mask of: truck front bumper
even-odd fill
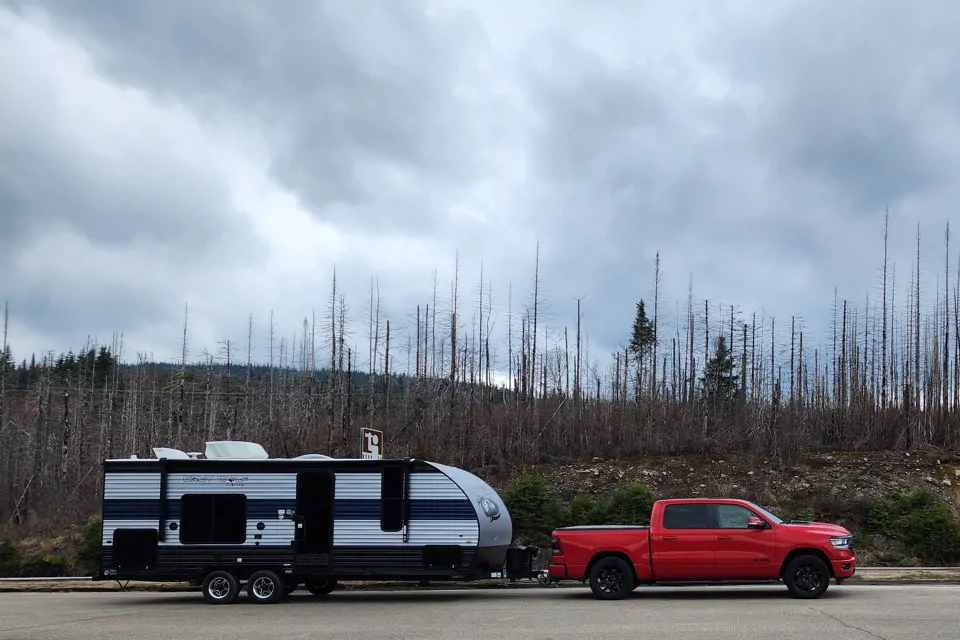
[[[856,571],[856,558],[851,554],[848,558],[831,559],[832,570],[835,578],[843,580],[852,577]]]

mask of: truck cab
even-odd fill
[[[566,527],[553,531],[551,563],[547,569],[552,580],[576,580],[588,582],[597,598],[618,600],[642,584],[705,582],[783,581],[792,595],[799,598],[818,598],[825,592],[831,579],[839,583],[855,574],[856,562],[851,531],[837,525],[815,522],[786,521],[749,501],[719,498],[662,499],[653,505],[649,526],[627,525]]]

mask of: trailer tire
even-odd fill
[[[285,595],[287,586],[279,576],[274,572],[270,570],[260,570],[250,576],[247,582],[247,594],[251,601],[260,604],[273,604],[277,602]]]
[[[794,598],[805,599],[817,599],[827,590],[831,578],[829,568],[824,560],[814,554],[803,554],[795,557],[787,564],[784,570],[783,579],[790,593]]]
[[[215,570],[206,575],[202,583],[202,588],[204,600],[209,604],[229,604],[234,602],[238,596],[240,591],[239,583],[236,577],[228,571],[222,570]]]
[[[622,599],[628,596],[633,588],[635,581],[632,569],[622,558],[615,556],[609,556],[600,559],[592,567],[589,577],[589,583],[592,591],[596,598],[606,600],[615,600]]]
[[[325,596],[334,591],[337,585],[336,580],[332,578],[328,578],[322,581],[309,581],[305,582],[305,587],[309,592],[315,596]]]

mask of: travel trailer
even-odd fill
[[[302,585],[316,596],[330,594],[339,580],[388,581],[462,581],[514,577],[503,572],[509,554],[512,566],[530,566],[522,557],[536,554],[536,548],[511,547],[513,530],[510,515],[499,495],[484,481],[463,469],[418,459],[337,459],[315,453],[293,458],[270,458],[262,446],[248,442],[206,442],[204,455],[159,447],[153,449],[156,459],[110,459],[103,462],[102,545],[97,580],[184,581],[202,586],[203,597],[211,604],[235,602],[244,585],[250,600],[273,604]]]

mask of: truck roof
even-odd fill
[[[700,503],[723,502],[728,502],[745,504],[754,504],[747,500],[738,498],[714,497],[697,497],[693,498],[674,498],[657,500],[656,502],[669,504],[672,503]]]

